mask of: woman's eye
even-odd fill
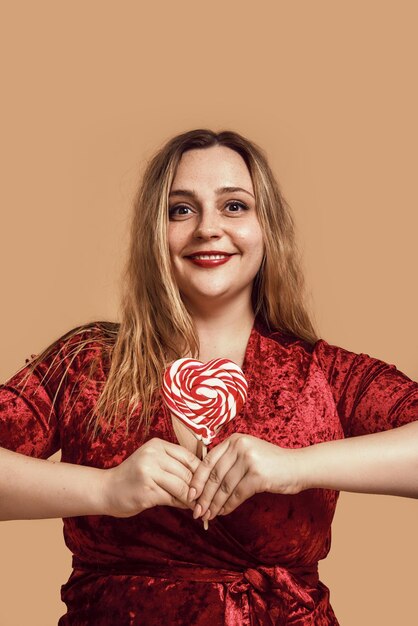
[[[231,209],[230,213],[231,212],[236,213],[243,211],[241,210],[247,210],[248,208],[244,203],[236,201],[232,201],[227,204],[227,207]]]
[[[187,216],[191,210],[190,208],[185,205],[178,205],[169,209],[169,218],[173,217],[174,218],[178,216]]]

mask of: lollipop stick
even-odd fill
[[[197,447],[198,456],[203,460],[205,457],[207,453],[207,448],[205,444],[200,440],[198,440],[198,449]],[[203,523],[205,531],[206,530],[208,530],[208,521],[204,519]]]

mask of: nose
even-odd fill
[[[202,239],[206,239],[217,238],[222,236],[222,230],[221,219],[217,212],[202,212],[195,229],[194,234],[195,238]]]

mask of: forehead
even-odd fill
[[[253,188],[250,173],[243,158],[235,151],[224,146],[211,146],[210,148],[198,149],[193,149],[183,153],[177,168],[173,181],[172,188],[181,187],[188,185],[195,185],[199,184],[203,186],[217,187],[224,186],[240,186],[253,192]]]

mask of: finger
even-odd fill
[[[213,496],[211,501],[207,502],[206,511],[210,511],[210,516],[206,519],[213,519],[219,512],[237,488],[245,476],[247,471],[244,465],[238,458],[231,468],[225,474],[219,485],[217,490]],[[199,501],[199,502],[205,493],[205,489]],[[203,512],[202,517],[205,517],[205,512]]]
[[[235,488],[223,506],[222,512],[219,512],[218,515],[227,515],[233,511],[241,504],[246,500],[251,497],[256,493],[254,486],[254,480],[251,476],[250,472],[247,472],[244,476],[240,482]]]
[[[169,471],[162,471],[158,476],[153,479],[155,483],[171,497],[177,499],[189,508],[191,508],[191,504],[187,500],[188,491],[189,485],[180,478]]]
[[[211,471],[201,494],[197,501],[194,516],[195,518],[206,513],[215,495],[221,487],[221,485],[227,486],[225,482],[225,478],[237,461],[237,454],[232,448],[228,448],[214,466]],[[240,472],[237,467],[236,473],[238,482],[244,472]],[[198,509],[198,504],[201,508]]]
[[[199,464],[197,468],[194,472],[193,478],[190,484],[189,495],[189,501],[199,498],[215,465],[222,456],[228,449],[230,444],[228,439],[213,448]]]
[[[170,493],[154,481],[153,489],[155,493],[155,500],[157,505],[164,506],[172,506],[184,509],[190,508],[183,502]]]
[[[176,459],[191,470],[192,474],[196,471],[201,461],[198,457],[188,450],[182,446],[168,442],[164,442],[164,449],[166,454]]]
[[[175,476],[181,480],[189,486],[191,481],[193,477],[193,472],[187,467],[182,463],[173,457],[166,455],[161,458],[159,462],[159,466],[162,471],[166,472]]]

